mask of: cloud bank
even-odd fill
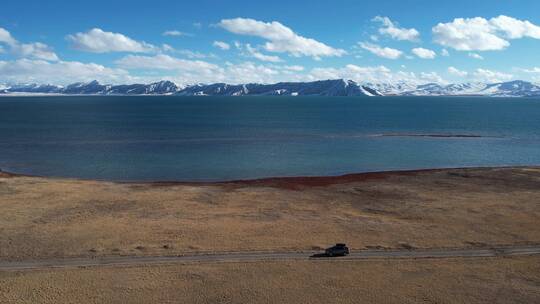
[[[98,28],[94,28],[86,32],[80,32],[72,35],[68,35],[67,38],[72,44],[73,48],[78,50],[96,53],[121,52],[148,53],[156,51],[156,47],[147,43],[134,40],[120,33],[107,32]]]
[[[469,18],[457,18],[448,23],[440,23],[432,28],[434,39],[435,42],[443,46],[452,48],[461,51],[480,51],[501,50],[506,48],[511,45],[509,40],[527,37],[536,39],[540,39],[540,27],[526,20],[521,20],[502,15],[494,18],[486,19],[481,17]]]
[[[362,42],[358,44],[361,48],[366,50],[375,55],[383,58],[392,59],[397,59],[403,55],[403,52],[399,50],[387,47],[382,47],[376,44],[374,44],[366,42]]]
[[[409,29],[405,28],[401,28],[396,25],[390,18],[386,17],[376,16],[371,20],[375,22],[380,22],[383,26],[378,30],[381,35],[391,36],[390,37],[396,40],[403,40],[415,42],[415,41],[419,41],[420,35],[417,29],[411,28]]]
[[[331,47],[319,41],[301,36],[296,33],[291,29],[276,21],[270,22],[263,22],[248,18],[236,18],[234,19],[224,19],[220,21],[218,25],[228,31],[235,34],[260,37],[268,41],[263,45],[268,52],[288,53],[294,57],[307,56],[312,57],[317,59],[322,57],[335,56],[341,56],[347,53],[344,50]]]

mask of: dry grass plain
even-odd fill
[[[41,303],[45,304],[86,303],[106,304],[111,303],[274,303],[397,303],[452,303],[477,304],[540,303],[540,257],[424,260],[350,261],[316,261],[192,264],[113,268],[93,268],[50,271],[0,272],[0,303],[29,304]]]
[[[418,248],[540,244],[540,168],[455,169],[411,172],[365,174],[328,178],[292,178],[210,184],[150,183],[122,183],[16,176],[0,172],[0,261],[74,257],[125,255],[171,255],[201,252],[314,250],[339,241],[348,243],[353,250],[369,248]],[[540,256],[520,257],[403,260],[303,261],[196,263],[127,267],[98,267],[29,271],[0,271],[0,303],[342,303],[540,303]]]
[[[214,184],[135,184],[32,177],[15,177],[4,174],[0,179],[0,259],[23,259],[80,256],[123,255],[167,255],[200,252],[313,250],[339,241],[348,243],[352,249],[379,247],[392,248],[409,247],[462,247],[492,245],[540,244],[540,168],[500,168],[496,169],[460,169],[355,175],[335,178],[297,178]]]

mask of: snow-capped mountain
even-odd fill
[[[164,81],[148,84],[114,85],[104,85],[95,80],[90,82],[84,83],[80,82],[71,84],[65,87],[53,85],[27,84],[8,86],[2,90],[0,88],[0,93],[29,93],[52,94],[70,94],[75,95],[79,94],[96,95],[132,95],[155,94],[157,95],[172,94],[176,92],[180,89],[177,85],[170,81]]]
[[[271,95],[300,96],[389,96],[393,95],[406,96],[482,96],[505,97],[540,97],[540,85],[524,81],[514,81],[490,84],[480,83],[469,83],[442,85],[435,83],[430,83],[418,85],[404,82],[390,83],[360,83],[350,80],[337,79],[308,82],[284,82],[273,84],[259,84],[255,83],[234,85],[223,83],[190,85],[186,87],[181,87],[170,81],[162,81],[149,84],[107,85],[94,81],[86,83],[74,83],[65,87],[47,84],[0,85],[0,94],[20,93],[18,94],[80,94],[103,95],[165,95],[200,96],[208,95],[213,96]]]
[[[207,95],[234,96],[249,95],[277,95],[300,96],[382,96],[382,94],[376,90],[369,87],[360,85],[354,81],[338,79],[340,80],[329,80],[309,82],[285,82],[273,84],[254,84],[232,85],[221,83],[206,85],[200,85],[189,86],[176,94],[180,95],[194,96]]]
[[[416,86],[414,89],[402,92],[400,95],[425,96],[455,96],[478,95],[484,95],[482,91],[486,86],[486,84],[478,83],[468,83],[456,84],[442,85],[435,83],[429,83]]]
[[[119,85],[113,86],[107,90],[107,94],[126,95],[136,95],[165,94],[172,94],[178,91],[181,88],[174,83],[170,81],[161,81],[146,85],[142,84],[123,85]]]
[[[528,82],[516,80],[508,82],[488,84],[482,83],[467,83],[443,85],[435,83],[431,83],[419,85],[411,89],[403,90],[402,87],[396,89],[389,85],[386,90],[381,91],[386,95],[419,96],[478,96],[501,97],[540,97],[540,85],[535,84]]]
[[[535,97],[540,96],[540,85],[536,85],[532,83],[518,80],[519,81],[514,81],[487,85],[482,91],[484,94],[492,96],[499,96],[522,97]]]
[[[384,95],[400,95],[404,92],[415,90],[417,86],[414,84],[408,83],[401,81],[400,82],[392,83],[373,83],[369,82],[363,83],[364,86],[372,88]]]
[[[94,81],[87,83],[77,83],[71,84],[66,87],[62,90],[62,93],[67,94],[107,94],[107,91],[113,86],[107,85],[103,85],[98,82],[99,81],[94,80]]]
[[[463,83],[443,85],[436,83],[430,83],[417,85],[404,82],[392,83],[364,83],[364,85],[375,89],[386,96],[396,95],[403,96],[479,96],[502,97],[540,97],[540,85],[524,81],[517,80],[515,81],[489,84],[476,82],[470,83]]]
[[[4,94],[8,93],[9,86],[4,84],[0,84],[0,94]]]
[[[60,93],[63,88],[64,87],[48,84],[18,84],[16,85],[8,86],[3,90],[7,93],[11,92],[22,93]]]

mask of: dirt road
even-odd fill
[[[473,249],[469,248],[401,250],[365,250],[354,252],[345,257],[330,258],[322,257],[312,257],[318,252],[241,252],[229,253],[171,256],[117,256],[94,258],[75,258],[23,261],[0,261],[0,271],[11,271],[34,270],[57,268],[92,267],[105,266],[122,266],[150,264],[193,263],[224,262],[242,262],[276,260],[308,260],[317,261],[340,260],[383,259],[425,259],[448,258],[465,258],[509,256],[540,255],[540,246],[524,246],[522,247],[506,247]]]

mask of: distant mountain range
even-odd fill
[[[425,96],[479,96],[502,97],[540,97],[540,85],[529,82],[517,80],[513,81],[489,84],[481,83],[469,83],[442,85],[434,83],[429,83],[411,87],[406,84],[388,85],[372,85],[370,86],[385,95]]]
[[[273,84],[255,84],[229,85],[224,83],[220,83],[208,85],[198,85],[188,86],[176,94],[189,96],[206,95],[234,96],[251,95],[274,95],[297,96],[382,96],[382,94],[376,90],[366,86],[362,85],[350,80],[340,80],[329,80],[309,82],[284,82]]]
[[[101,84],[95,80],[87,83],[74,83],[64,87],[55,85],[45,84],[21,84],[9,86],[4,85],[4,89],[0,89],[0,93],[23,93],[46,94],[72,94],[76,95],[80,94],[91,95],[128,95],[173,94],[179,91],[180,88],[174,83],[170,81],[164,81],[148,84],[113,85],[107,85]]]
[[[231,85],[223,83],[209,84],[199,84],[181,87],[170,81],[162,81],[149,84],[109,85],[101,84],[97,81],[85,83],[76,83],[65,86],[61,86],[46,84],[34,84],[0,85],[0,94],[51,94],[90,95],[170,95],[193,96],[228,96],[261,95],[308,96],[389,96],[393,95],[408,96],[483,96],[506,97],[540,97],[540,85],[524,81],[514,81],[490,84],[478,83],[470,83],[443,85],[433,83],[418,85],[409,84],[404,82],[392,84],[358,83],[351,80],[338,79],[309,82],[284,82],[273,84],[254,84]]]

